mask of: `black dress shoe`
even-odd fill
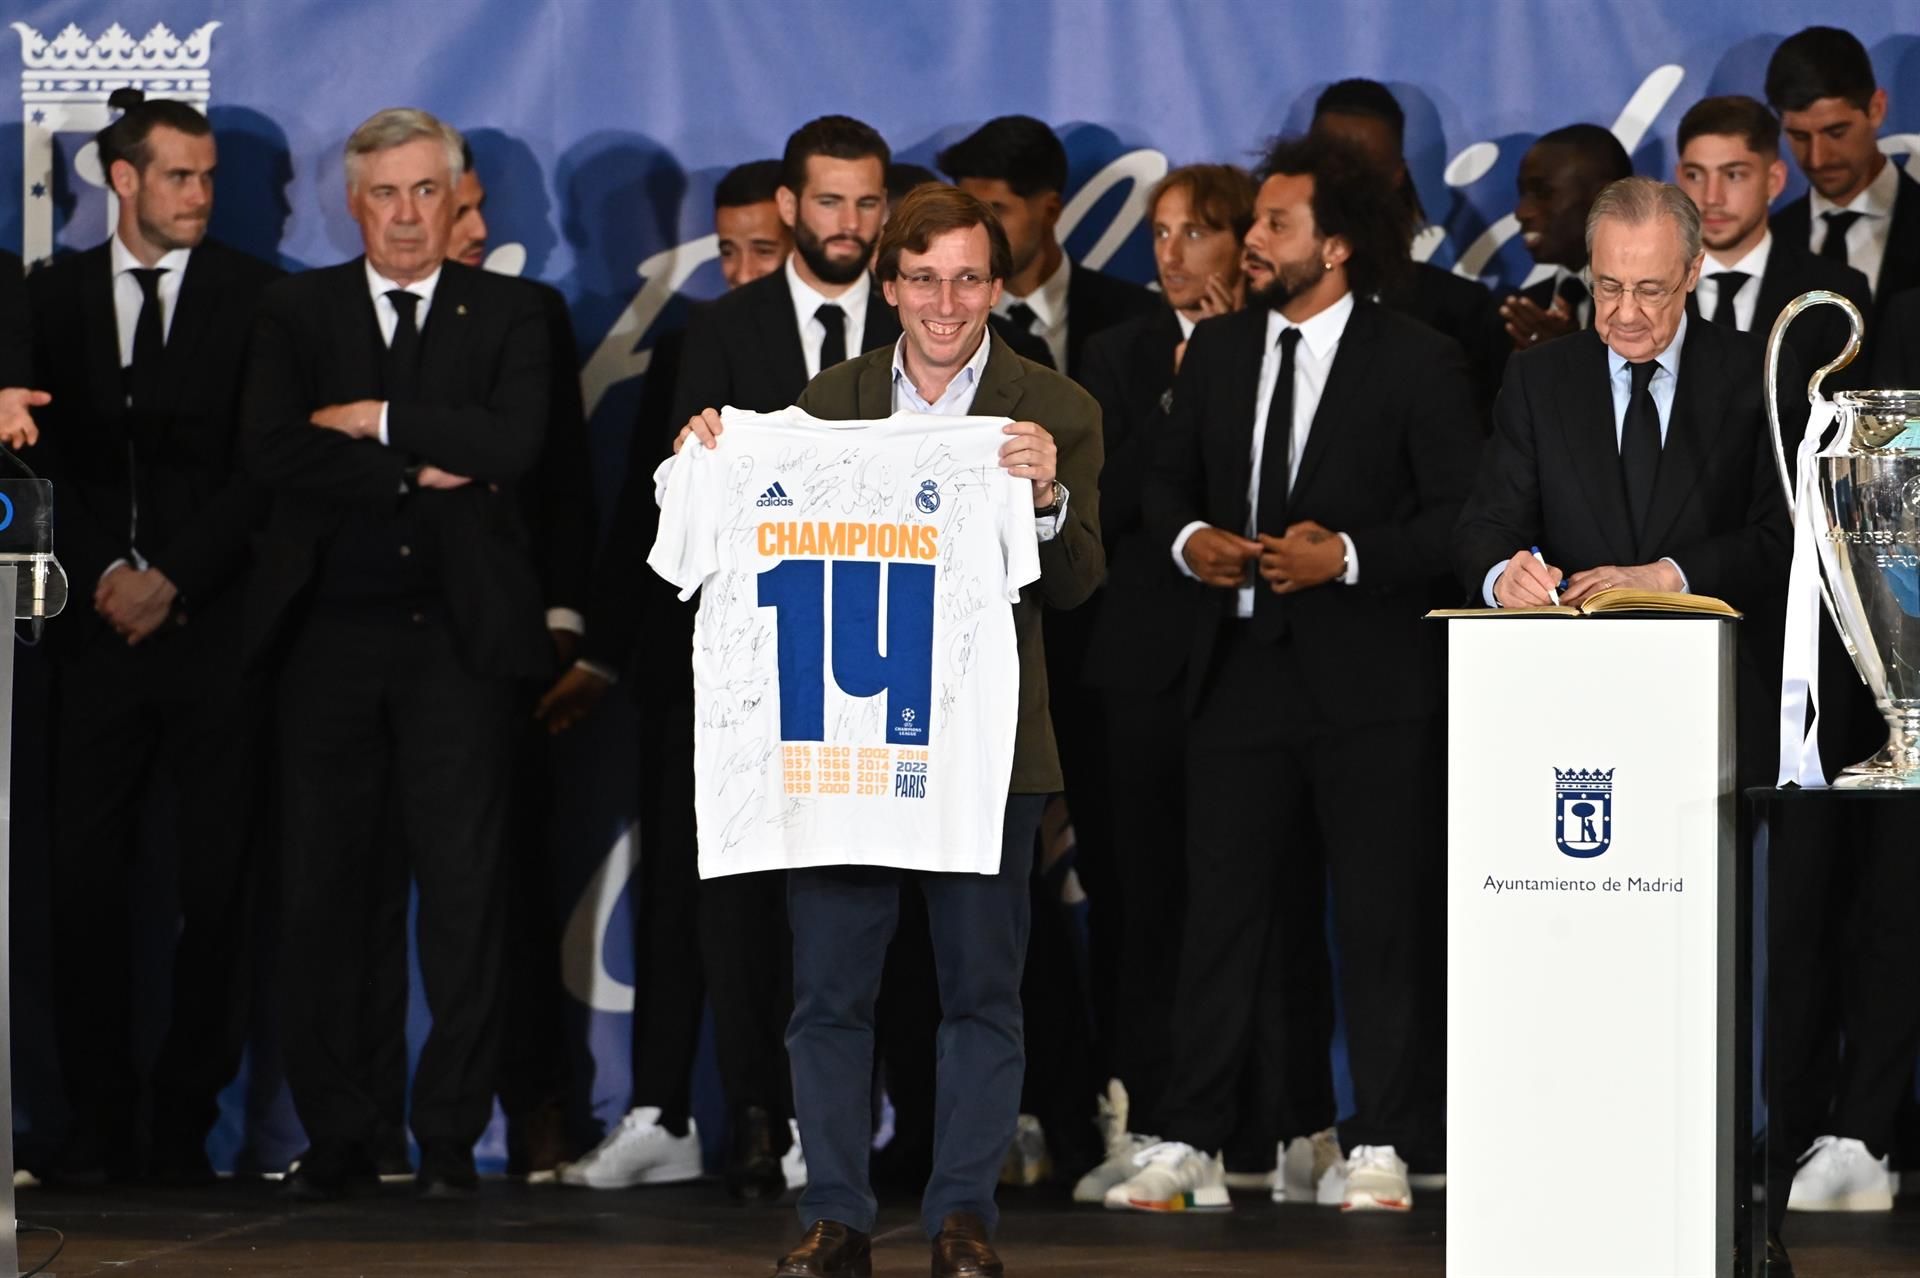
[[[467,1201],[477,1198],[479,1186],[477,1174],[471,1169],[461,1172],[423,1169],[415,1178],[417,1198],[432,1201]]]
[[[989,1239],[984,1221],[972,1212],[955,1212],[942,1219],[941,1229],[932,1246],[932,1278],[1003,1278],[1004,1267]]]
[[[870,1235],[836,1222],[822,1220],[814,1222],[798,1246],[779,1260],[773,1278],[872,1278]]]
[[[559,1103],[550,1100],[519,1116],[509,1115],[507,1126],[507,1176],[532,1180],[552,1180],[559,1165],[567,1157],[565,1113]]]
[[[781,1166],[782,1149],[776,1149],[774,1121],[766,1110],[758,1106],[748,1106],[739,1111],[732,1123],[728,1157],[723,1175],[728,1192],[738,1200],[771,1200],[779,1198],[786,1190],[785,1176]],[[780,1137],[787,1137],[783,1122]]]

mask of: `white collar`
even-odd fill
[[[370,259],[362,258],[370,294],[376,301],[391,291],[403,289],[401,285],[381,275],[372,265]],[[430,307],[444,268],[443,262],[431,274],[404,287],[405,291],[418,296]]]
[[[117,276],[134,269],[145,269],[145,264],[129,249],[116,231],[110,239],[110,255],[113,274]],[[154,267],[169,272],[177,280],[184,274],[192,249],[182,248],[168,251],[159,258]]]
[[[845,315],[850,318],[857,314],[864,321],[871,284],[871,275],[865,271],[842,293],[835,297],[827,297],[805,282],[798,273],[794,260],[795,254],[790,252],[783,267],[796,314],[802,324],[812,319],[820,306],[830,304],[840,307]]]
[[[1284,328],[1298,327],[1303,341],[1316,359],[1325,359],[1337,345],[1355,308],[1354,296],[1349,290],[1338,301],[1296,326],[1278,311],[1270,311],[1267,317],[1266,336],[1267,350],[1276,345]]]
[[[1843,210],[1860,212],[1870,217],[1882,217],[1891,215],[1898,192],[1900,175],[1897,163],[1890,157],[1883,157],[1885,161],[1879,174],[1846,205],[1835,204],[1816,190],[1810,190],[1812,213],[1817,217],[1825,212]]]
[[[1197,323],[1182,311],[1176,308],[1171,308],[1178,324],[1179,324],[1183,341],[1190,339]]]
[[[1654,357],[1654,361],[1677,381],[1681,354],[1690,317],[1683,310],[1676,330],[1668,345]],[[1607,351],[1610,377],[1617,377],[1621,370],[1630,362],[1608,346]]]
[[[968,382],[977,386],[987,364],[992,344],[991,328],[983,328],[980,341],[975,352],[949,382],[936,400],[949,394],[955,386]],[[904,365],[904,351],[907,338],[904,333],[896,342],[892,360],[892,378],[895,383],[904,381],[917,397],[919,393]]]
[[[1046,277],[1030,295],[1021,297],[1005,292],[1000,310],[1003,315],[1014,305],[1025,304],[1034,312],[1036,324],[1041,328],[1051,330],[1066,318],[1072,261],[1063,251],[1055,270]]]
[[[1764,276],[1771,249],[1771,229],[1765,231],[1757,244],[1735,263],[1725,266],[1720,265],[1710,253],[1706,255],[1702,268],[1702,277],[1740,271],[1755,280]]]

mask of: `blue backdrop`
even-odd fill
[[[1866,42],[1892,99],[1885,148],[1904,155],[1919,141],[1920,0],[1801,5],[1779,1],[1536,0],[975,0],[964,6],[913,0],[242,0],[15,0],[2,65],[20,69],[19,91],[0,87],[0,243],[36,257],[103,239],[108,205],[86,146],[112,86],[133,80],[157,96],[204,96],[220,140],[216,236],[291,268],[342,261],[360,250],[344,205],[339,147],[354,124],[383,105],[422,105],[470,133],[489,190],[494,266],[556,283],[575,312],[603,514],[623,471],[627,436],[654,339],[683,320],[684,300],[721,290],[710,228],[711,186],[735,162],[778,154],[790,129],[819,113],[847,112],[878,126],[903,159],[929,164],[938,148],[991,115],[1024,111],[1055,123],[1071,156],[1067,247],[1092,264],[1144,281],[1153,273],[1139,213],[1144,186],[1172,163],[1247,159],[1266,135],[1301,127],[1321,86],[1350,74],[1388,81],[1408,111],[1407,159],[1435,226],[1420,251],[1465,273],[1517,285],[1531,268],[1511,217],[1518,160],[1536,134],[1578,120],[1614,127],[1642,173],[1671,176],[1674,125],[1691,102],[1715,92],[1760,93],[1766,58],[1781,37],[1816,19],[1849,27]],[[567,790],[554,909],[568,920],[565,964],[579,1032],[581,1075],[602,1118],[624,1105],[630,965],[624,890],[634,846],[627,837],[635,726],[622,700],[562,742]],[[57,1104],[41,996],[49,940],[33,930],[46,853],[32,765],[40,707],[28,663],[20,713],[21,796],[16,811],[21,1125],[38,1126]],[[298,1134],[256,1130],[268,1158]]]

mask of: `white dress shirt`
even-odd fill
[[[116,233],[110,240],[110,258],[113,275],[113,297],[120,359],[123,370],[131,366],[137,325],[145,303],[144,291],[132,272],[145,267]],[[156,282],[156,292],[161,311],[162,340],[168,337],[191,250],[177,248],[161,256],[154,267],[163,271]],[[130,564],[143,572],[150,565],[137,546],[139,511],[135,493],[129,515],[130,558],[116,558],[101,572],[100,581],[121,565]]]
[[[1662,449],[1666,442],[1677,385],[1681,355],[1690,318],[1684,312],[1669,345],[1654,357],[1657,367],[1649,382],[1648,391],[1656,406]],[[1629,361],[1608,347],[1607,356],[1617,450],[1623,438],[1625,417],[1631,400],[1632,371]],[[1491,567],[1483,580],[1483,598],[1489,607],[1500,607],[1493,590],[1508,561],[1504,560]],[[1672,565],[1680,576],[1682,592],[1689,588],[1685,570],[1669,556],[1661,560]],[[1542,547],[1543,556],[1550,554],[1550,548]]]
[[[398,313],[392,301],[386,295],[389,291],[400,290],[402,286],[380,275],[368,259],[362,260],[373,306],[383,345],[390,346],[398,324]],[[423,335],[442,268],[437,267],[431,275],[405,286],[403,290],[420,298],[414,312],[416,333]],[[377,438],[383,444],[388,444],[388,404],[384,400],[381,405]]]
[[[789,254],[784,270],[793,304],[809,381],[821,372],[822,351],[826,336],[826,326],[815,316],[818,307],[828,304],[840,307],[844,314],[845,349],[848,359],[863,353],[864,324],[871,287],[871,275],[865,272],[841,295],[829,299],[801,280],[795,265],[795,254]]]
[[[954,376],[940,395],[930,402],[923,398],[905,368],[904,355],[906,340],[904,335],[897,341],[892,360],[892,410],[897,413],[908,412],[960,416],[969,415],[987,364],[992,344],[991,333],[984,332],[974,355]],[[1060,500],[1057,508],[1050,516],[1035,516],[1039,541],[1048,541],[1058,535],[1067,510],[1068,492],[1064,485],[1059,485]]]
[[[1189,340],[1198,322],[1177,308],[1172,311],[1181,330],[1181,338],[1183,342]]]
[[[1815,190],[1810,191],[1810,247],[1817,254],[1823,247],[1829,227],[1823,216],[1824,212],[1844,210],[1863,213],[1847,230],[1848,264],[1863,273],[1876,297],[1900,179],[1898,167],[1891,158],[1886,158],[1878,175],[1857,195],[1845,205],[1836,204]]]
[[[110,255],[114,281],[113,294],[121,364],[123,368],[131,366],[136,327],[144,304],[144,292],[131,271],[144,268],[144,264],[130,251],[116,233],[110,241]],[[156,283],[161,312],[163,342],[168,337],[191,250],[177,249],[164,254],[154,265],[163,271]]]
[[[1024,304],[1031,309],[1035,317],[1029,331],[1047,345],[1056,370],[1064,374],[1067,368],[1068,332],[1068,305],[1072,260],[1063,252],[1057,268],[1029,295],[1021,298],[1003,290],[1001,301],[995,308],[995,314],[1006,317],[1015,305]]]
[[[1734,264],[1722,266],[1710,253],[1705,256],[1697,291],[1696,301],[1702,316],[1711,319],[1718,309],[1721,283],[1718,277],[1725,272],[1743,272],[1749,277],[1734,296],[1735,324],[1741,332],[1753,331],[1758,298],[1771,250],[1771,233],[1769,229],[1762,237],[1758,244]]]
[[[1238,531],[1251,538],[1256,534],[1252,524],[1259,510],[1262,461],[1265,449],[1267,417],[1279,375],[1281,359],[1280,336],[1286,329],[1298,327],[1302,335],[1296,348],[1291,423],[1292,447],[1288,486],[1292,489],[1325,385],[1355,303],[1350,293],[1296,327],[1276,310],[1267,315],[1265,348],[1260,368],[1252,442],[1248,496],[1249,526]],[[1184,557],[1184,546],[1195,532],[1209,526],[1205,521],[1194,521],[1182,529],[1172,545],[1173,560],[1180,571],[1190,577],[1196,576]],[[1337,579],[1348,586],[1359,581],[1358,555],[1349,535],[1339,532],[1347,556],[1347,571]],[[1237,614],[1249,619],[1254,613],[1255,590],[1268,588],[1262,580],[1238,590]]]

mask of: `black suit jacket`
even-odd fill
[[[27,289],[20,258],[0,249],[0,388],[29,386],[32,376],[31,324]]]
[[[1867,314],[1866,338],[1869,357],[1877,343],[1879,330],[1892,297],[1903,291],[1920,285],[1920,183],[1901,170],[1887,242],[1878,281],[1870,281],[1874,310]],[[1776,237],[1810,253],[1811,215],[1810,194],[1804,194],[1772,215],[1771,224]]]
[[[528,525],[546,608],[586,612],[595,543],[594,503],[590,449],[580,380],[578,351],[566,301],[558,290],[539,281],[521,280],[540,299],[549,343],[550,385],[545,444],[535,470],[523,486],[523,513]]]
[[[239,584],[247,564],[250,534],[261,513],[263,497],[242,475],[237,454],[242,369],[259,299],[280,270],[209,239],[190,254],[167,335],[156,405],[136,414],[126,406],[109,243],[58,259],[35,273],[28,282],[34,318],[34,380],[54,401],[36,412],[42,439],[27,455],[31,465],[55,483],[55,547],[79,600],[88,601],[101,574],[116,559],[131,559],[134,546],[173,582],[182,596],[181,615],[199,621],[228,612],[223,603]],[[55,634],[83,640],[104,624],[90,606],[78,606],[55,624]]]
[[[1690,320],[1645,535],[1637,543],[1627,516],[1605,346],[1594,332],[1577,333],[1514,355],[1495,407],[1495,429],[1471,498],[1453,539],[1459,581],[1478,605],[1488,569],[1532,545],[1567,574],[1605,564],[1642,564],[1670,557],[1681,567],[1692,592],[1723,598],[1747,615],[1739,630],[1740,772],[1745,784],[1769,780],[1780,671],[1780,630],[1792,534],[1772,454],[1763,402],[1763,339],[1710,323]],[[1781,355],[1781,407],[1790,449],[1805,426],[1807,404],[1797,358],[1789,347]]]
[[[1490,410],[1512,348],[1493,295],[1485,285],[1427,262],[1415,262],[1401,284],[1381,297],[1382,303],[1457,341],[1466,355],[1475,381],[1482,433],[1490,428]]]
[[[1159,438],[1166,428],[1165,400],[1175,379],[1174,351],[1185,336],[1172,309],[1163,305],[1158,311],[1111,327],[1090,339],[1083,350],[1082,384],[1101,406],[1105,463],[1100,476],[1101,528],[1108,564],[1107,580],[1090,605],[1094,617],[1082,675],[1089,684],[1114,690],[1162,691],[1173,686],[1188,660],[1194,609],[1201,603],[1202,586],[1175,568],[1167,545],[1156,541],[1145,519],[1146,488]]]
[[[1164,300],[1148,289],[1072,262],[1070,266],[1067,308],[1067,375],[1079,381],[1084,367],[1083,361],[1087,342],[1098,333],[1133,318],[1151,315],[1165,307]]]
[[[389,445],[314,427],[309,415],[319,407],[381,397],[382,346],[362,259],[289,277],[266,290],[244,384],[243,435],[248,466],[273,495],[271,515],[261,537],[247,610],[246,651],[253,660],[266,658],[286,632],[315,577],[324,545],[345,520],[397,504],[409,466],[428,463],[475,481],[452,491],[422,491],[407,498],[437,541],[440,589],[458,651],[471,670],[488,675],[542,678],[551,672],[552,652],[542,618],[542,595],[519,498],[519,486],[541,457],[549,399],[550,333],[541,300],[524,282],[445,262],[422,335],[418,398],[388,406]]]
[[[1418,717],[1440,708],[1440,634],[1421,619],[1444,587],[1447,572],[1446,539],[1472,481],[1482,433],[1476,423],[1472,377],[1457,343],[1390,309],[1358,300],[1339,344],[1300,462],[1286,511],[1290,522],[1312,520],[1353,539],[1360,577],[1353,587],[1333,582],[1281,598],[1291,639],[1304,668],[1324,672],[1328,692],[1321,709],[1344,726]],[[1244,525],[1267,310],[1251,309],[1200,323],[1190,341],[1173,392],[1172,409],[1148,484],[1147,525],[1167,555],[1182,528],[1196,521],[1238,532]],[[1210,588],[1196,612],[1187,682],[1189,699],[1197,702],[1223,626],[1234,625],[1235,590]]]
[[[1875,388],[1890,389],[1920,388],[1920,288],[1908,290],[1889,300],[1885,310],[1880,342],[1874,345],[1870,384]]]
[[[1875,311],[1866,278],[1859,270],[1814,256],[1805,247],[1805,239],[1789,240],[1775,233],[1765,272],[1760,281],[1751,331],[1766,341],[1777,317],[1793,299],[1810,290],[1835,291],[1854,303],[1871,325]],[[1833,359],[1844,348],[1848,335],[1847,321],[1836,308],[1820,307],[1799,316],[1787,329],[1786,344],[1795,352],[1801,371],[1806,375]],[[1863,354],[1824,383],[1829,390],[1868,385],[1868,360]],[[1699,318],[1702,313],[1697,292],[1688,296],[1689,313]]]

